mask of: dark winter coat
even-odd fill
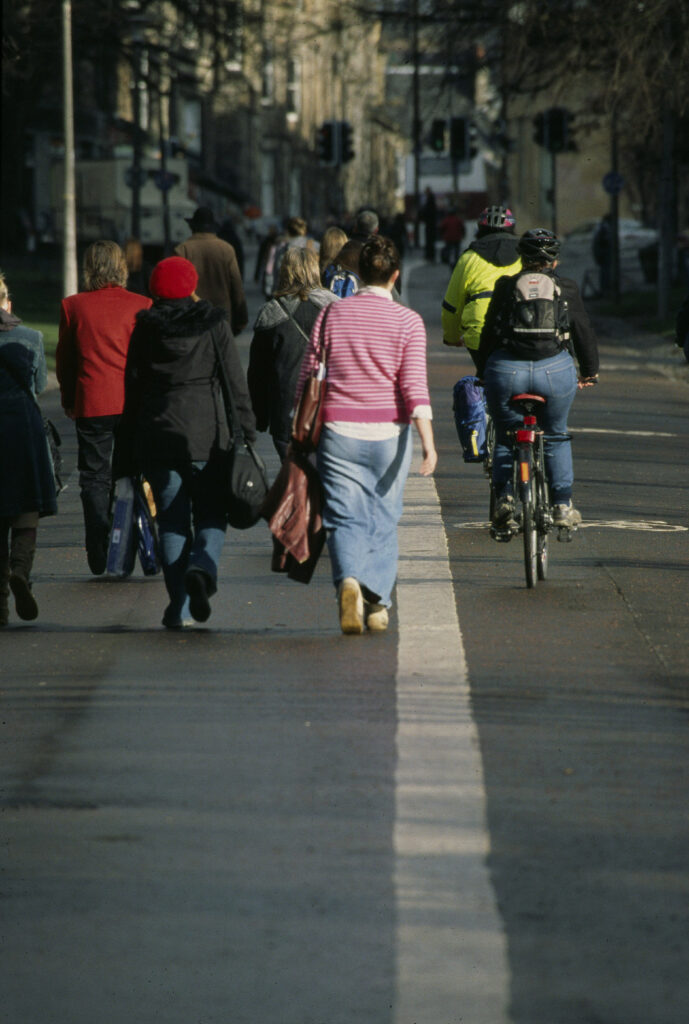
[[[41,516],[56,514],[57,504],[53,473],[42,417],[35,396],[45,388],[47,379],[46,364],[41,332],[22,326],[18,318],[0,309],[0,518],[11,518],[26,512],[38,511]]]
[[[232,332],[236,335],[248,324],[248,310],[243,284],[236,253],[232,245],[210,232],[194,232],[190,238],[176,246],[175,254],[186,258],[194,265],[199,277],[196,289],[197,295],[213,305],[223,307],[229,317]]]
[[[255,322],[248,373],[248,385],[258,431],[269,430],[274,439],[287,443],[290,439],[292,415],[299,372],[309,336],[320,310],[337,297],[321,287],[313,290],[305,301],[293,296],[269,300],[262,308]]]
[[[114,461],[114,477],[141,472],[152,466],[162,466],[184,472],[192,461],[208,461],[213,452],[228,447],[229,435],[213,340],[219,343],[241,424],[248,439],[255,440],[255,423],[238,352],[224,309],[189,299],[161,300],[139,314],[131,339],[125,377],[125,409],[117,430]]]
[[[571,336],[571,348],[577,360],[581,377],[590,377],[598,374],[599,364],[597,340],[584,305],[576,281],[566,278],[561,278],[552,274],[561,289],[563,298],[567,301]],[[497,326],[500,318],[508,313],[514,289],[515,275],[499,277],[495,285],[493,296],[490,302],[481,334],[480,343],[477,355],[477,374],[482,377],[489,356],[502,348],[502,341]],[[508,349],[503,349],[506,358],[512,359],[520,357],[510,354]]]

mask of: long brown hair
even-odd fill
[[[86,291],[91,291],[113,285],[126,286],[128,275],[128,269],[124,253],[116,242],[109,240],[99,240],[89,246],[84,255],[83,268],[84,286]]]
[[[320,286],[320,277],[318,259],[314,251],[306,248],[291,247],[286,250],[280,266],[278,286],[274,294],[276,298],[295,295],[303,301],[307,299],[310,291]]]

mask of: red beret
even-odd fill
[[[149,290],[155,297],[173,299],[188,297],[195,291],[198,281],[198,274],[193,264],[187,259],[177,256],[173,256],[164,259],[157,264],[152,271],[149,283]]]

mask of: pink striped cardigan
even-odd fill
[[[297,402],[307,377],[316,365],[316,352],[323,316],[328,313],[325,330],[327,385],[324,407],[324,422],[340,421],[366,423],[399,422],[408,423],[415,407],[430,404],[427,380],[425,327],[419,314],[375,291],[364,291],[333,303],[320,313],[311,333],[311,340],[302,364],[297,391]]]

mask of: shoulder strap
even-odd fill
[[[231,438],[237,438],[241,443],[244,439],[244,431],[238,414],[226,368],[215,332],[211,330],[211,338],[218,365],[218,371],[226,416]]]
[[[282,302],[281,298],[278,298],[277,301],[279,305],[287,315],[292,322],[296,327],[307,342],[311,341],[309,337],[299,324],[287,306]]]

